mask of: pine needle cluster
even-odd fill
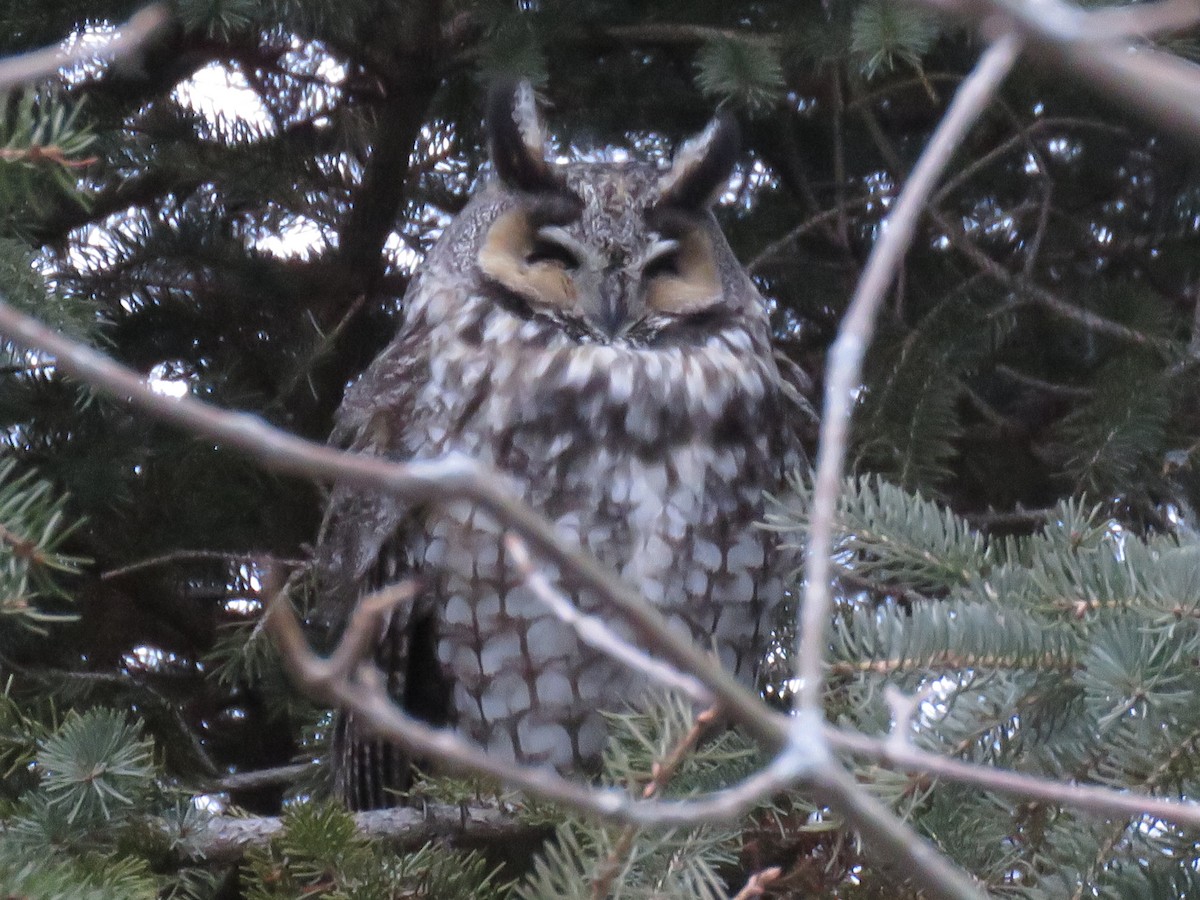
[[[1193,751],[1200,733],[1200,714],[1192,701],[1200,683],[1194,661],[1200,651],[1200,544],[1168,535],[1139,536],[1077,500],[1059,503],[1038,532],[1022,538],[988,538],[939,505],[870,476],[847,481],[839,512],[839,566],[845,580],[829,646],[831,715],[847,726],[883,736],[896,726],[884,687],[896,688],[921,700],[904,738],[933,753],[1070,782],[1095,784],[1165,796],[1192,797],[1200,788],[1200,769]],[[894,773],[859,763],[857,775],[948,853],[999,893],[1033,898],[1069,896],[1083,884],[1112,896],[1161,896],[1153,886],[1194,876],[1194,867],[1179,865],[1188,835],[1151,817],[1099,820],[1065,808]],[[774,526],[802,535],[806,520],[805,487],[798,485],[797,500],[776,515]]]

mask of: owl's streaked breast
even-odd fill
[[[773,533],[759,528],[766,492],[778,491],[802,459],[785,391],[771,351],[766,308],[721,233],[709,208],[735,165],[736,125],[723,116],[683,147],[665,171],[647,163],[558,165],[547,158],[530,87],[491,97],[489,127],[495,174],[446,229],[410,284],[404,300],[404,326],[342,402],[335,439],[360,451],[402,459],[430,459],[457,451],[498,469],[527,504],[553,521],[565,542],[576,542],[616,572],[679,629],[748,683],[753,681],[791,561],[779,556]],[[466,503],[412,509],[398,498],[335,490],[319,544],[317,565],[330,626],[335,628],[359,596],[407,572],[417,572],[423,589],[411,608],[399,609],[375,653],[394,698],[416,716],[456,729],[502,757],[567,769],[595,767],[605,740],[604,711],[619,711],[646,686],[642,678],[589,648],[522,585],[507,560],[499,525]],[[407,782],[408,760],[343,717],[334,734],[339,788],[354,806],[386,805]],[[545,565],[545,574],[564,594],[636,645],[641,637],[598,598]]]
[[[762,494],[780,483],[786,466],[794,463],[783,433],[763,425],[781,419],[778,373],[750,328],[736,320],[696,345],[653,348],[579,342],[485,303],[430,295],[428,308],[451,311],[456,326],[436,348],[408,430],[425,437],[413,450],[418,459],[462,451],[507,473],[517,493],[555,522],[564,540],[576,542],[614,569],[686,635],[717,652],[727,668],[751,680],[767,636],[767,612],[781,593],[773,536],[753,526],[762,516]],[[437,656],[453,685],[458,727],[490,750],[526,762],[576,768],[596,765],[605,735],[601,713],[636,698],[642,680],[586,646],[520,583],[504,556],[498,525],[467,505],[458,504],[425,520],[412,547],[414,562],[428,574],[433,605],[441,610]],[[550,571],[551,579],[584,610],[612,617],[598,600]],[[414,297],[414,323],[432,324],[419,312],[427,298]],[[421,326],[408,335],[415,344],[432,339]],[[634,639],[624,623],[614,622],[617,632]]]

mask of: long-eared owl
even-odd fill
[[[709,209],[732,171],[737,151],[736,124],[724,116],[683,146],[668,169],[641,162],[553,162],[547,159],[532,90],[525,84],[492,93],[487,119],[494,175],[446,229],[407,290],[399,334],[345,396],[334,439],[352,449],[402,460],[432,459],[456,450],[500,471],[525,501],[555,523],[563,541],[581,544],[748,684],[754,680],[790,562],[781,560],[773,533],[759,528],[766,493],[777,489],[802,459],[789,406],[796,395],[773,359],[766,305],[734,258]],[[620,710],[645,687],[645,679],[587,646],[525,587],[505,553],[500,525],[464,502],[416,509],[394,498],[341,488],[333,495],[315,559],[327,618],[336,623],[363,593],[411,573],[420,578],[420,596],[395,614],[375,654],[395,700],[417,717],[455,730],[506,760],[578,771],[595,769],[605,741],[604,710]],[[368,737],[344,716],[336,728],[333,765],[340,792],[354,808],[388,805],[390,789],[407,783],[405,754]],[[598,598],[546,566],[546,574],[580,609],[603,617],[631,641],[633,632]]]

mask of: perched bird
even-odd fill
[[[764,512],[764,492],[777,491],[802,460],[791,404],[796,396],[773,357],[766,305],[737,261],[709,211],[737,161],[738,137],[733,118],[719,117],[681,149],[668,169],[644,162],[553,162],[547,159],[532,89],[523,83],[493,92],[487,108],[493,176],[449,225],[414,277],[403,303],[403,324],[395,338],[345,395],[333,440],[352,449],[400,460],[432,459],[457,450],[499,470],[527,503],[554,522],[564,542],[576,542],[611,568],[670,621],[748,683],[754,682],[790,561],[780,558],[773,533],[756,527]],[[414,507],[394,498],[346,488],[334,492],[317,547],[316,568],[325,618],[341,622],[358,597],[410,573],[420,577],[420,596],[395,613],[375,655],[397,704],[430,723],[451,728],[506,760],[575,772],[595,769],[606,740],[604,710],[621,710],[646,687],[645,678],[587,646],[525,586],[504,550],[502,528],[465,502]],[[409,780],[406,755],[363,733],[350,716],[340,719],[333,764],[339,789],[352,808],[389,805],[389,792]],[[556,589],[634,643],[632,630],[598,597],[546,566]]]

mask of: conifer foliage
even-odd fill
[[[131,55],[73,65],[0,99],[0,299],[144,374],[157,391],[248,412],[298,435],[324,441],[344,387],[392,336],[408,278],[485,170],[480,100],[497,76],[527,76],[547,100],[553,143],[560,153],[663,156],[722,106],[740,120],[745,156],[717,212],[771,310],[781,361],[820,380],[828,346],[899,189],[981,47],[974,37],[899,0],[831,0],[821,3],[433,0],[174,0],[168,25]],[[840,727],[885,736],[910,696],[905,738],[943,756],[1056,779],[1171,797],[1196,797],[1200,636],[1200,344],[1196,260],[1200,258],[1200,178],[1195,151],[1086,89],[1028,65],[1011,76],[936,191],[883,312],[858,395],[837,549],[839,600],[828,646],[828,716]],[[332,715],[295,691],[260,624],[267,563],[301,561],[320,521],[321,490],[138,414],[61,375],[52,358],[0,339],[0,895],[55,898],[723,897],[762,889],[777,896],[918,897],[922,885],[883,867],[835,814],[800,795],[773,797],[740,823],[641,831],[605,825],[489,785],[430,778],[413,795],[502,810],[535,837],[532,848],[455,846],[452,839],[366,837],[328,798],[324,762]],[[1184,896],[1199,892],[1195,834],[1149,816],[1117,818],[900,772],[847,756],[857,778],[985,887],[1007,897]],[[760,749],[734,731],[697,729],[692,704],[662,695],[616,717],[602,779],[615,790],[680,798],[736,782],[765,763]],[[138,6],[128,1],[33,3],[0,1],[0,56],[103,42]],[[282,817],[273,836],[240,855],[215,851],[213,826],[247,814]],[[771,655],[768,698],[788,697],[795,629],[785,616]],[[806,472],[768,523],[802,542],[808,526]],[[1172,36],[1172,51],[1195,55],[1193,34]]]

